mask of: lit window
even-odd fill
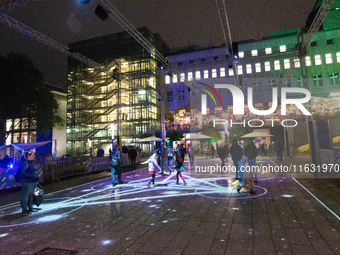
[[[216,78],[217,76],[217,69],[212,69],[212,78]]]
[[[252,50],[251,53],[252,56],[258,56],[258,50],[256,49],[254,50]]]
[[[225,69],[226,68],[220,68],[220,77],[225,77],[226,76]]]
[[[280,52],[286,52],[286,45],[281,45],[280,48]]]
[[[264,63],[265,67],[265,71],[271,71],[270,62],[268,61]]]
[[[295,58],[294,60],[294,64],[296,68],[299,68],[300,66],[300,59],[299,58]]]
[[[315,74],[317,75],[313,75],[313,81],[314,87],[321,87],[323,86],[322,79],[322,75],[320,74]]]
[[[321,55],[315,55],[315,65],[321,65],[322,64]]]
[[[180,75],[181,77],[180,81],[183,82],[185,79],[185,73],[181,73]]]
[[[284,69],[289,69],[290,67],[290,60],[288,59],[284,59]]]
[[[340,63],[340,52],[337,52],[336,54],[337,58],[337,62]]]
[[[175,73],[173,76],[173,83],[177,83],[178,82],[177,77],[177,75]]]
[[[193,73],[192,72],[188,72],[188,81],[192,81],[193,79]]]
[[[200,80],[201,79],[201,75],[200,71],[196,71],[195,74],[195,78],[196,80]]]
[[[274,70],[280,70],[280,61],[279,60],[275,60],[274,63]]]
[[[204,70],[203,74],[203,78],[206,79],[210,78],[209,77],[209,71],[208,70]]]
[[[339,85],[339,73],[337,72],[335,73],[329,73],[330,85],[334,86],[335,85]]]
[[[248,74],[252,73],[252,68],[251,64],[246,64],[246,73]]]
[[[170,84],[170,77],[171,76],[167,75],[165,77],[165,84]]]
[[[241,50],[238,54],[239,58],[244,58],[244,52],[242,51]]]
[[[306,56],[305,58],[305,62],[306,66],[311,66],[311,60],[310,56]]]
[[[237,67],[237,71],[238,75],[242,75],[243,74],[243,70],[242,65],[238,65]]]
[[[332,54],[330,53],[326,54],[325,53],[326,64],[332,64],[333,62],[332,58]]]
[[[231,68],[229,68],[228,71],[229,76],[233,76],[234,74],[233,69]]]
[[[254,93],[260,93],[261,91],[261,85],[260,81],[254,81],[253,84],[253,89]]]
[[[261,72],[261,64],[259,63],[255,63],[255,72],[257,73]]]
[[[272,54],[272,48],[265,48],[265,53],[268,54]]]

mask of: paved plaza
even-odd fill
[[[147,188],[146,184],[150,177],[146,168],[123,174],[122,179],[129,183],[112,187],[108,172],[103,173],[105,178],[84,184],[71,185],[64,189],[52,192],[46,187],[45,200],[38,211],[28,216],[22,216],[19,203],[20,191],[2,196],[0,210],[0,254],[151,254],[300,254],[340,254],[340,185],[337,180],[325,179],[265,178],[259,174],[259,181],[255,183],[257,193],[252,195],[247,192],[238,193],[231,183],[235,176],[231,174],[199,174],[185,162],[188,170],[183,173],[188,185],[176,185],[176,174],[166,175],[156,175],[156,187]],[[218,163],[218,159],[206,159],[202,157],[195,160],[199,165]],[[267,157],[259,157],[258,163],[277,164],[281,163]]]

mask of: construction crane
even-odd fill
[[[233,71],[233,76],[235,81],[235,85],[239,87],[239,80],[237,71],[237,67],[235,58],[237,58],[237,55],[234,55],[232,45],[232,41],[229,23],[226,9],[225,0],[216,0],[216,6],[217,6],[223,33],[224,39],[225,41],[227,54],[229,57]]]

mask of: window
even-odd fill
[[[238,54],[239,58],[244,58],[244,52],[242,51],[241,50]]]
[[[291,78],[289,78],[286,82],[286,87],[291,87]]]
[[[301,88],[303,88],[302,77],[303,76],[298,76],[297,79],[297,86]]]
[[[317,42],[315,41],[313,42],[311,42],[311,47],[316,47],[317,46]]]
[[[329,73],[330,84],[331,86],[338,85],[339,85],[339,73],[337,72],[335,73]]]
[[[271,71],[270,63],[271,62],[267,61],[264,63],[265,67],[265,71]]]
[[[274,70],[280,70],[280,61],[279,60],[275,60],[274,63]]]
[[[182,66],[182,62],[178,62],[178,66]]]
[[[252,73],[252,68],[251,64],[246,64],[246,73],[248,74]]]
[[[167,75],[165,77],[165,84],[170,84],[170,77],[171,76]]]
[[[296,68],[299,68],[300,66],[300,59],[299,58],[295,58],[294,60],[294,64]]]
[[[178,93],[178,100],[180,100],[180,101],[185,99],[184,92],[184,90],[179,90]]]
[[[321,65],[322,64],[321,55],[315,55],[315,65]]]
[[[282,45],[279,47],[280,51],[281,52],[286,52],[286,45]]]
[[[189,63],[189,64],[193,64],[194,62],[194,60],[190,60]]]
[[[195,78],[196,80],[200,80],[201,79],[201,75],[200,71],[196,71],[195,74]]]
[[[276,80],[274,79],[270,79],[272,80],[268,80],[268,91],[272,91],[272,89],[275,85]]]
[[[255,72],[257,73],[261,72],[261,64],[259,63],[255,63]]]
[[[313,81],[314,87],[321,87],[323,86],[322,79],[322,75],[320,74],[315,74],[317,75],[313,75]]]
[[[203,78],[206,79],[210,78],[209,77],[209,71],[208,70],[204,70],[203,74]]]
[[[168,91],[167,94],[167,100],[168,102],[172,102],[173,100],[173,91]]]
[[[173,83],[177,83],[178,82],[177,75],[175,73],[173,76]]]
[[[202,57],[201,62],[205,62],[205,60],[207,59],[203,58]]]
[[[327,45],[329,45],[333,44],[333,39],[330,39],[326,41]]]
[[[241,86],[240,84],[240,88],[243,92],[245,95],[247,92],[247,82],[243,82]]]
[[[284,59],[284,69],[289,69],[290,67],[290,60],[288,59]]]
[[[226,75],[224,66],[223,68],[220,68],[220,77],[225,77]]]
[[[238,75],[242,75],[243,73],[243,69],[242,65],[238,65],[237,68],[237,73]]]
[[[231,68],[228,69],[229,76],[233,76],[234,74],[233,69]]]
[[[217,76],[217,69],[212,69],[212,78],[216,78]]]
[[[332,58],[332,54],[330,53],[326,54],[325,55],[326,64],[332,64],[333,62]]]
[[[213,59],[213,60],[217,61],[215,60],[218,60],[218,56],[214,56]]]
[[[181,77],[180,80],[182,83],[185,79],[185,73],[181,73],[180,76]]]
[[[188,72],[188,81],[192,81],[193,79],[193,73],[192,72]]]
[[[339,64],[340,62],[340,52],[338,52],[336,53],[337,61]]]
[[[261,85],[260,81],[254,81],[253,84],[253,89],[254,93],[260,93],[261,91]]]
[[[270,48],[265,48],[265,54],[272,54],[272,48],[268,47]]]
[[[258,56],[258,50],[256,49],[254,50],[252,50],[251,53],[252,56]]]
[[[305,62],[306,66],[311,66],[311,60],[310,56],[306,56],[305,58]]]

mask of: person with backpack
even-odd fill
[[[161,170],[160,166],[157,163],[157,155],[155,152],[148,160],[140,164],[148,164],[148,167],[149,173],[151,176],[151,178],[148,183],[147,185],[150,189],[150,184],[152,183],[155,188],[155,177],[156,171],[155,173],[155,168],[159,168],[157,169]]]
[[[115,175],[114,177],[115,172],[117,172],[118,180],[118,184],[124,184],[127,182],[123,182],[121,179],[121,169],[123,165],[121,158],[121,155],[119,150],[119,146],[120,145],[116,144],[114,149],[111,151],[110,155],[111,173],[111,177],[112,185],[113,187],[117,185],[117,183],[115,183]]]
[[[33,210],[33,194],[37,185],[37,183],[39,180],[38,174],[39,175],[35,162],[34,163],[35,157],[35,153],[32,151],[29,151],[25,152],[25,157],[20,163],[18,171],[20,171],[20,180],[22,189],[21,200],[20,202],[22,210],[22,214],[27,217]],[[16,178],[17,180],[17,175]]]

